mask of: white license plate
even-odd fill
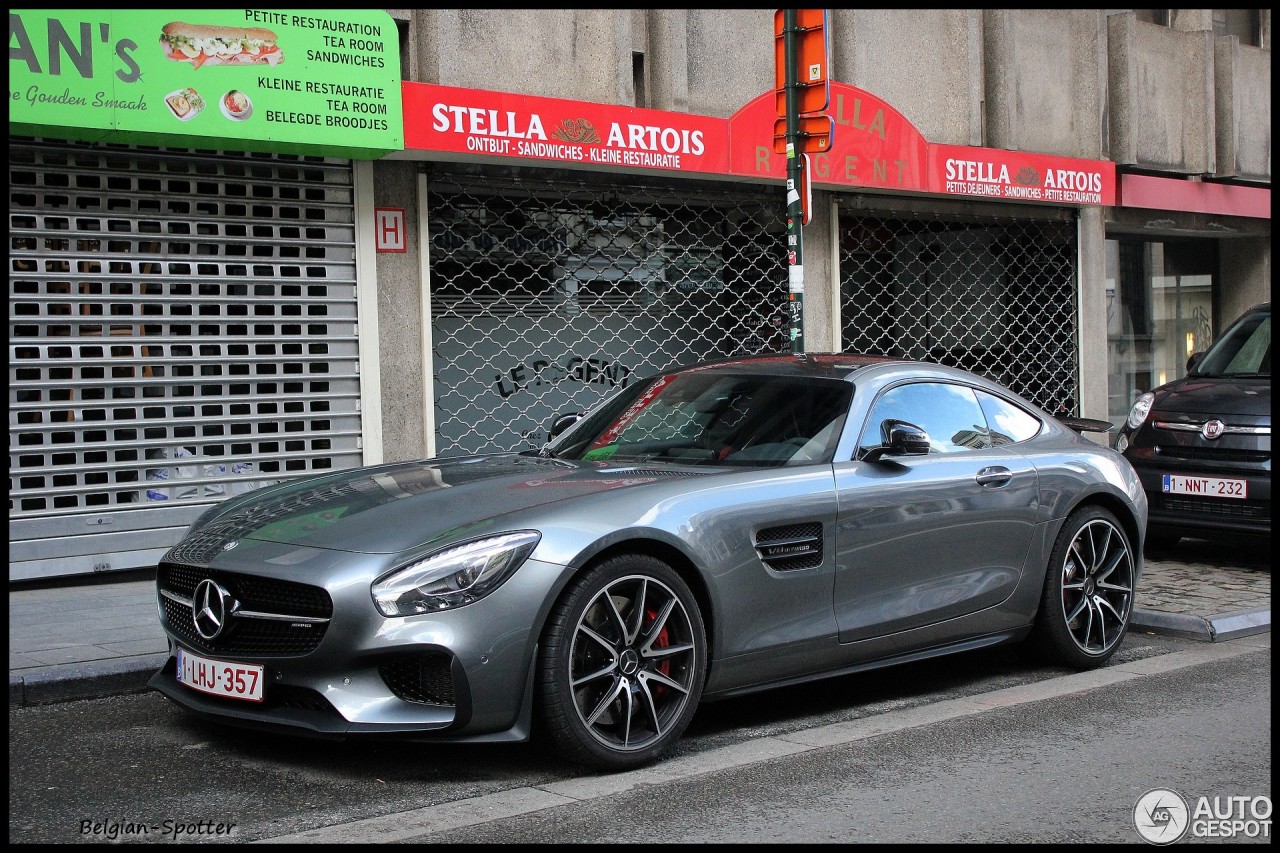
[[[264,666],[210,659],[198,656],[179,648],[177,652],[177,680],[190,688],[214,695],[250,701],[262,701]]]
[[[1210,478],[1165,474],[1162,478],[1162,489],[1164,493],[1238,499],[1247,499],[1247,481],[1238,479]]]

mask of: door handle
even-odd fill
[[[982,469],[976,474],[975,481],[980,485],[986,487],[998,487],[1002,486],[1011,480],[1014,475],[1008,469],[1001,466],[991,466]]]

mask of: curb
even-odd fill
[[[1130,627],[1143,629],[1159,634],[1215,642],[1256,634],[1269,632],[1271,628],[1270,610],[1241,611],[1208,618],[1185,614],[1135,609],[1130,616]]]
[[[1213,634],[1209,622],[1204,618],[1187,614],[1177,614],[1158,611],[1151,611],[1134,609],[1130,617],[1130,629],[1142,629],[1159,634],[1213,642]]]
[[[21,706],[37,705],[145,691],[151,677],[168,660],[168,652],[123,659],[51,666],[9,676],[9,704]]]
[[[1214,641],[1231,639],[1270,631],[1271,623],[1270,609],[1251,612],[1243,611],[1216,617],[1209,622],[1214,631]]]

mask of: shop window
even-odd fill
[[[1118,426],[1139,394],[1185,375],[1188,356],[1208,348],[1214,333],[1213,312],[1217,250],[1215,241],[1194,239],[1151,242],[1134,239],[1107,240],[1106,249],[1106,299],[1108,326],[1108,417]]]

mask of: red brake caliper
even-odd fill
[[[668,628],[664,625],[654,642],[652,647],[659,648],[665,648],[670,646],[670,642]],[[670,673],[671,664],[670,660],[664,659],[657,665],[656,669],[664,675],[669,677]],[[664,685],[658,684],[653,687],[655,696],[660,696],[666,689]],[[654,610],[649,610],[646,614],[648,620],[651,622],[656,619],[658,613]]]

